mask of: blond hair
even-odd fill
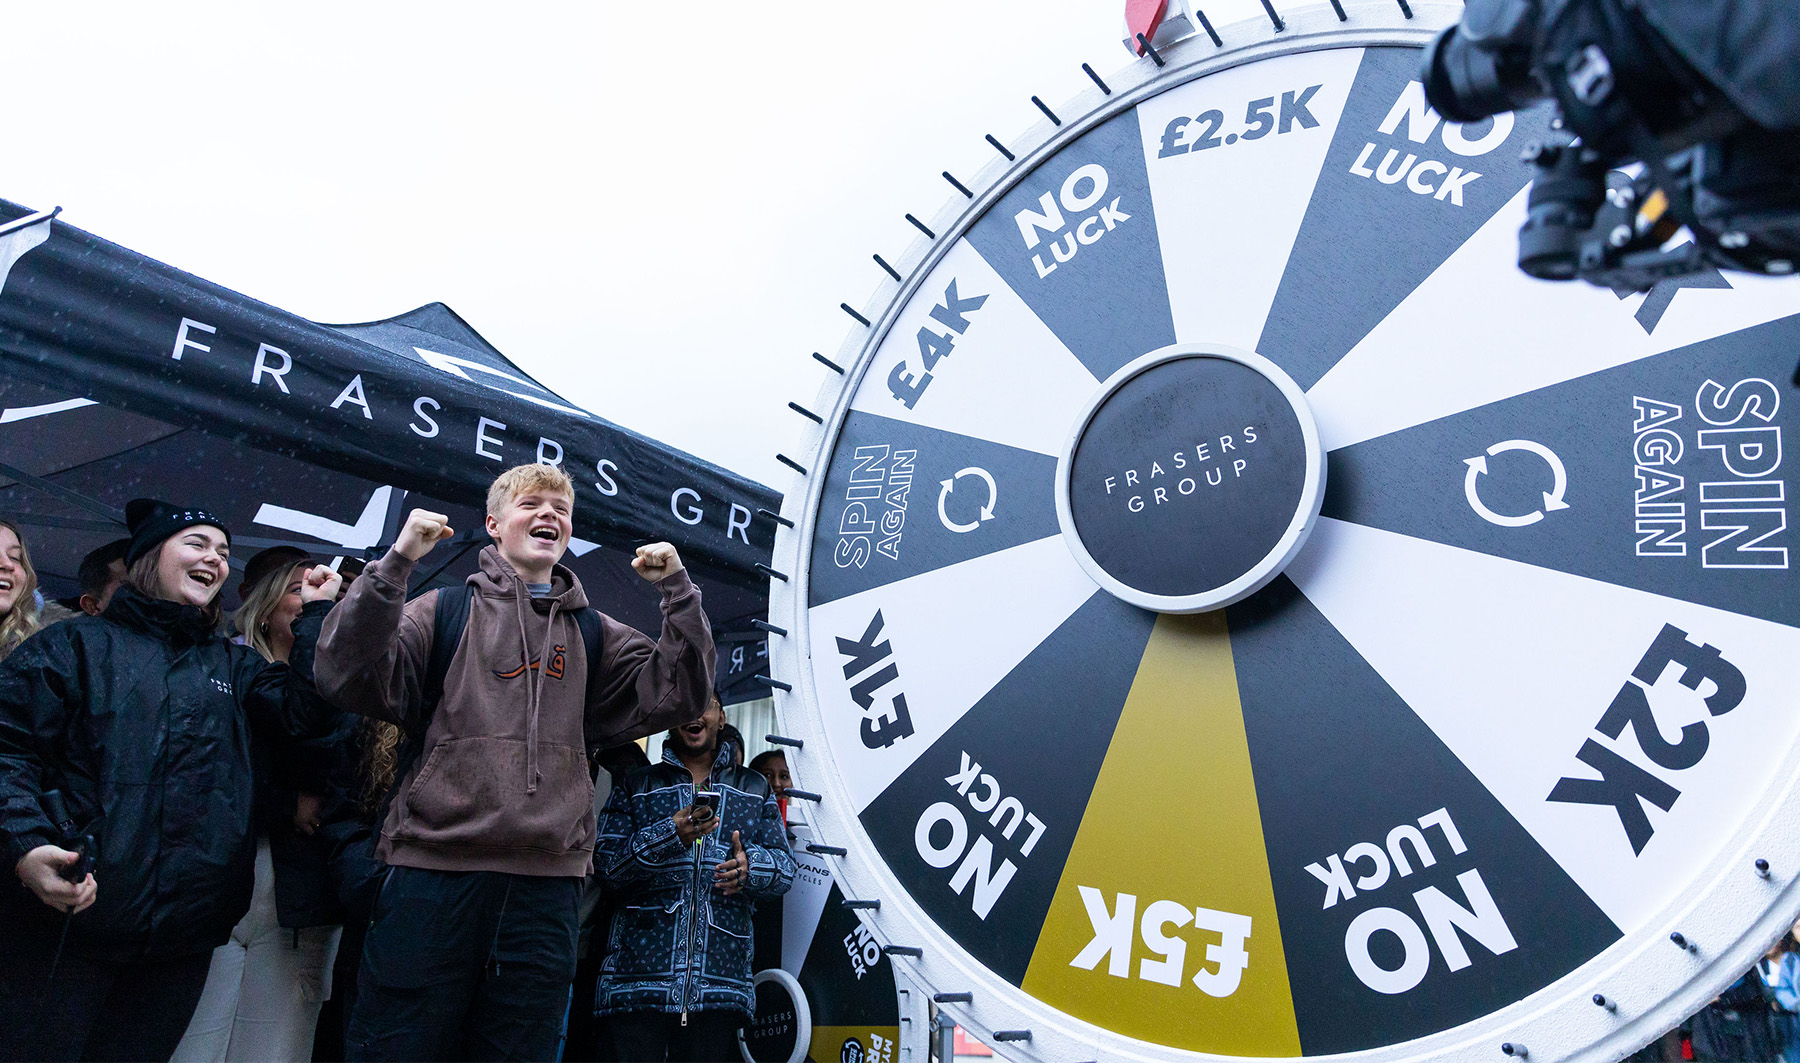
[[[277,660],[267,622],[286,594],[288,585],[296,572],[304,571],[312,565],[312,560],[306,559],[295,563],[287,569],[271,571],[257,584],[243,592],[243,604],[231,615],[231,624],[244,638],[246,643],[269,661]]]
[[[0,617],[0,659],[4,657],[40,628],[40,618],[35,596],[38,582],[26,543],[18,525],[9,520],[0,519],[0,526],[12,531],[19,545],[21,564],[25,577],[22,584],[14,588],[14,606],[4,617]]]
[[[573,502],[574,492],[571,478],[558,466],[542,463],[534,463],[516,466],[507,470],[495,479],[488,490],[486,508],[487,515],[497,517],[505,506],[523,494],[535,491],[547,491],[567,496]]]
[[[362,751],[359,764],[359,772],[361,785],[358,801],[365,813],[374,813],[379,810],[394,782],[398,766],[398,750],[402,737],[402,731],[398,726],[369,716],[362,721],[361,739]]]

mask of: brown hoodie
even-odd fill
[[[593,790],[586,753],[679,725],[704,713],[714,675],[714,646],[698,590],[682,570],[659,581],[664,621],[659,642],[601,613],[600,662],[588,662],[576,614],[589,604],[579,582],[565,566],[555,566],[550,596],[535,598],[495,546],[482,550],[463,638],[448,666],[442,698],[426,729],[422,753],[403,780],[382,827],[378,853],[388,864],[442,870],[484,870],[543,876],[582,876],[590,866],[595,837]],[[394,550],[368,567],[327,619],[314,666],[320,694],[339,708],[416,728],[434,629],[437,593],[404,600],[414,562]]]

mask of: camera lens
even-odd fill
[[[1606,197],[1608,167],[1603,157],[1577,148],[1565,139],[1548,146],[1536,155],[1537,170],[1528,199],[1528,214],[1519,236],[1519,266],[1528,275],[1548,280],[1572,280],[1579,272],[1583,247],[1596,216]]]
[[[1524,64],[1511,61],[1509,50],[1496,50],[1473,42],[1456,27],[1451,27],[1435,38],[1425,51],[1421,75],[1427,102],[1447,120],[1468,123],[1526,106],[1543,97],[1542,89]]]

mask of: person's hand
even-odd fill
[[[415,509],[410,512],[393,548],[412,561],[418,561],[440,541],[455,535],[454,531],[449,525],[447,516],[422,509]]]
[[[318,601],[335,601],[342,584],[342,576],[325,565],[316,565],[303,574],[300,593],[302,602],[307,603]]]
[[[675,547],[668,542],[658,542],[638,547],[631,566],[645,580],[653,583],[682,570],[684,566]]]
[[[33,849],[18,861],[15,870],[21,881],[45,904],[61,912],[76,913],[92,905],[97,898],[97,883],[91,872],[79,883],[68,882],[57,872],[81,859],[78,853],[53,845],[42,845]]]
[[[671,817],[684,846],[692,846],[696,840],[717,829],[719,822],[717,815],[712,813],[711,808],[706,808],[704,816],[696,814],[696,806],[690,806],[678,811]]]
[[[296,811],[293,818],[294,826],[303,834],[311,836],[320,825],[320,817],[323,803],[322,796],[301,792],[296,795]]]
[[[742,891],[747,884],[749,869],[749,859],[741,841],[740,831],[734,831],[732,836],[733,856],[715,867],[715,886],[722,894],[730,895]]]

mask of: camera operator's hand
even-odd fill
[[[302,577],[301,598],[303,603],[318,601],[335,601],[343,581],[341,575],[324,565],[317,565],[305,572]]]
[[[641,577],[653,583],[682,570],[684,566],[675,547],[668,542],[658,542],[639,547],[631,564]]]
[[[722,894],[729,895],[739,892],[747,885],[749,866],[749,859],[741,841],[741,832],[734,830],[732,837],[733,853],[731,858],[715,866],[715,886]]]
[[[684,846],[692,846],[696,840],[717,829],[719,825],[719,818],[706,806],[689,806],[678,811],[671,817]]]
[[[440,541],[454,535],[454,531],[449,525],[447,516],[422,509],[415,509],[410,512],[393,548],[409,559],[416,561],[423,557]]]
[[[44,903],[60,912],[76,913],[93,904],[97,897],[97,883],[91,872],[79,883],[68,882],[58,874],[61,869],[77,862],[81,858],[78,853],[53,845],[42,845],[33,849],[18,861],[15,870],[21,881]]]

